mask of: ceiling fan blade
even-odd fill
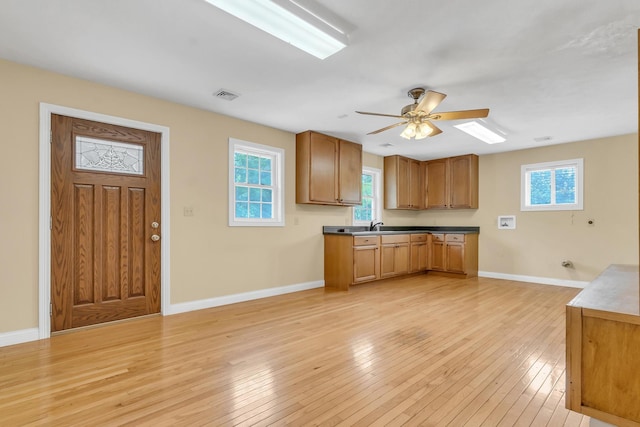
[[[368,115],[382,116],[386,117],[403,118],[404,118],[403,116],[387,114],[378,113],[366,112],[356,111],[356,113]]]
[[[457,120],[464,119],[483,118],[487,117],[489,113],[489,109],[476,109],[474,110],[467,110],[447,112],[443,112],[433,113],[428,116],[428,120]]]
[[[427,114],[431,113],[431,111],[437,107],[444,99],[446,95],[441,93],[429,90],[423,97],[414,111],[423,111]]]
[[[408,121],[404,121],[404,122],[395,123],[395,124],[376,130],[368,133],[367,135],[377,134],[382,132],[393,128],[399,126],[409,123]]]
[[[424,121],[423,123],[432,129],[432,132],[427,136],[431,137],[439,134],[443,131],[429,121]]]

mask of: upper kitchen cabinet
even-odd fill
[[[384,157],[384,209],[413,209],[415,210],[424,208],[424,179],[421,166],[421,162],[401,156],[396,155]]]
[[[426,209],[478,209],[478,178],[479,172],[477,155],[470,154],[450,158],[433,160],[426,162]]]
[[[307,131],[296,135],[296,203],[350,206],[361,204],[362,160],[362,145],[311,131]]]

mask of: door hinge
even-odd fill
[[[50,230],[52,230],[52,218],[50,215]]]
[[[52,303],[50,303],[50,316],[52,316]]]
[[[51,130],[50,133],[50,144],[52,144],[52,138],[53,140],[52,132]]]

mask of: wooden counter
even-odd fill
[[[406,275],[430,273],[460,278],[478,277],[478,233],[471,232],[434,234],[430,232],[414,230],[401,232],[374,232],[370,234],[339,232],[324,232],[324,274],[325,288],[347,291],[351,285]]]
[[[626,265],[612,265],[590,284],[566,306],[567,338],[566,342],[567,386],[565,403],[567,408],[615,425],[640,427],[640,318],[639,271],[638,266]]]

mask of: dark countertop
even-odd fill
[[[369,226],[323,226],[323,234],[340,235],[375,235],[398,234],[432,233],[479,234],[481,227],[473,226],[381,226],[379,231],[369,231]]]

